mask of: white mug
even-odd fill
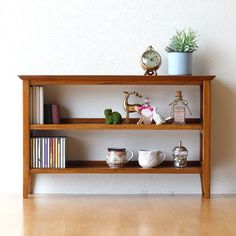
[[[157,166],[161,164],[165,159],[167,154],[164,152],[156,150],[140,150],[139,153],[138,157],[138,161],[139,165],[143,168],[152,168]]]

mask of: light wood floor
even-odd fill
[[[164,235],[173,236],[193,236],[197,235],[202,236],[206,235],[221,236],[236,235],[236,196],[214,196],[209,200],[205,200],[198,196],[158,196],[154,195],[148,196],[97,196],[45,195],[37,195],[29,199],[24,200],[19,196],[0,196],[0,236],[7,236],[23,235],[32,236],[46,236],[50,235],[54,236],[69,235],[84,236],[88,235],[117,236],[150,236],[154,235],[160,236]]]

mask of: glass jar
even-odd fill
[[[186,147],[182,146],[182,141],[179,141],[179,145],[172,150],[172,152],[174,163],[174,167],[179,168],[183,168],[187,166],[187,162],[188,150],[187,151]]]
[[[176,99],[170,104],[169,104],[171,107],[171,117],[173,117],[173,120],[174,124],[185,124],[186,118],[186,108],[187,108],[191,116],[191,112],[188,106],[188,102],[187,101],[183,99],[181,91],[176,91]]]

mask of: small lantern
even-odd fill
[[[179,168],[183,168],[187,166],[187,162],[188,150],[183,146],[182,145],[182,141],[179,141],[179,145],[172,150],[172,152],[174,163],[174,167]]]

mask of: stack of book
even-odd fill
[[[58,124],[60,123],[61,115],[60,108],[59,104],[44,104],[44,124]]]
[[[44,88],[41,86],[31,86],[30,89],[30,123],[33,124],[43,124],[44,122]]]
[[[66,137],[60,137],[56,136],[58,137],[32,137],[31,140],[31,168],[65,168],[66,150]]]

